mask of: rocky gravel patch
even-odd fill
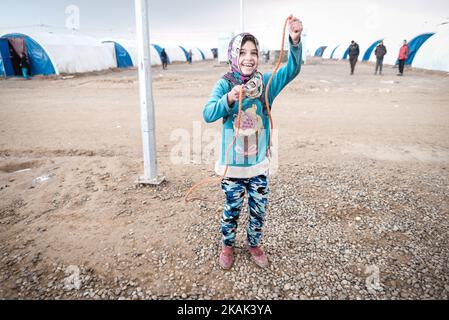
[[[444,171],[403,168],[396,166],[368,165],[362,162],[350,166],[334,165],[285,166],[270,181],[270,201],[264,229],[263,245],[269,257],[270,266],[263,270],[254,265],[244,247],[247,210],[242,211],[237,239],[235,264],[230,271],[221,271],[217,261],[220,244],[219,223],[223,199],[217,202],[195,202],[188,205],[197,218],[184,226],[186,244],[194,254],[187,254],[186,248],[174,247],[135,253],[131,258],[115,257],[117,266],[110,266],[111,273],[104,274],[87,265],[67,265],[61,262],[48,263],[40,252],[27,252],[26,246],[12,247],[6,243],[1,244],[0,269],[0,297],[5,298],[32,299],[449,299],[448,230],[449,180]],[[170,191],[158,196],[157,191],[168,189],[167,184],[149,192],[161,201],[182,196],[181,188],[170,185]],[[147,276],[130,277],[130,273],[117,270],[131,270],[137,265],[144,265],[152,272]]]

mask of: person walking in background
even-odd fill
[[[387,51],[386,47],[384,46],[383,41],[380,41],[378,45],[375,50],[376,59],[376,63],[375,74],[376,75],[379,70],[379,74],[382,75],[383,60],[385,55],[386,55]]]
[[[29,63],[28,58],[25,51],[23,51],[21,57],[20,63],[20,67],[22,71],[23,78],[26,80],[28,80],[29,79],[28,74],[30,67]]]
[[[167,69],[167,66],[168,58],[167,54],[164,47],[161,52],[161,60],[164,71],[165,70]]]
[[[354,41],[351,41],[351,45],[349,47],[349,59],[350,61],[351,73],[349,74],[353,75],[354,74],[355,66],[357,62],[360,51],[358,44]]]
[[[399,51],[398,61],[399,65],[399,71],[398,76],[403,76],[404,69],[405,63],[408,58],[409,52],[409,48],[407,42],[407,40],[404,40],[403,44]]]
[[[189,64],[192,64],[192,57],[193,55],[192,50],[189,50],[188,55],[188,60]]]

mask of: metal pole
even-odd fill
[[[240,32],[244,33],[244,5],[243,0],[240,0]]]
[[[149,7],[149,0],[135,0],[135,7],[136,29],[138,56],[138,68],[139,82],[140,102],[141,124],[141,130],[143,147],[144,175],[138,178],[137,183],[144,184],[160,184],[165,178],[157,175],[155,128],[154,105],[152,91],[151,71],[150,48],[149,25],[149,17],[148,13]]]

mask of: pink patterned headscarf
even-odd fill
[[[231,82],[234,86],[235,85],[245,84],[248,80],[252,78],[254,74],[247,76],[242,74],[238,63],[241,49],[243,41],[247,36],[252,36],[254,39],[257,51],[259,52],[259,45],[258,41],[252,34],[248,33],[241,33],[234,37],[230,42],[228,49],[228,60],[231,70],[231,71],[225,74],[224,78]],[[256,73],[257,71],[253,72]]]

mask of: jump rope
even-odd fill
[[[232,142],[228,146],[226,152],[226,164],[224,172],[222,176],[218,178],[213,178],[205,179],[197,183],[190,188],[187,192],[184,198],[186,203],[195,200],[210,201],[210,200],[197,197],[189,198],[189,196],[194,190],[203,185],[215,183],[220,182],[225,178],[229,167],[229,152],[232,146],[234,145],[239,134],[242,109],[243,91],[245,86],[242,86],[239,93],[238,101],[239,105],[237,119],[237,128],[234,136]],[[273,129],[273,122],[268,98],[269,90],[272,80],[279,68],[281,63],[284,51],[285,33],[288,21],[293,18],[290,14],[286,19],[284,23],[282,38],[282,42],[280,54],[276,65],[270,77],[266,86],[265,93],[265,104],[270,122],[270,126],[268,130],[269,136],[269,141],[267,151],[268,157],[272,156],[271,155],[271,132]]]

